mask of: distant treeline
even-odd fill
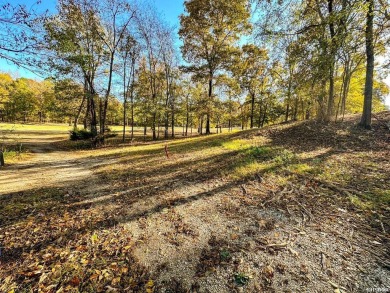
[[[2,39],[11,46],[0,48],[0,58],[35,69],[49,78],[39,82],[24,78],[12,79],[7,73],[0,76],[0,116],[2,121],[55,121],[82,124],[94,135],[104,137],[106,126],[112,124],[139,126],[152,130],[154,140],[160,129],[164,129],[164,137],[174,136],[174,126],[193,127],[207,134],[217,127],[261,127],[270,123],[314,118],[324,122],[342,120],[346,113],[363,113],[360,125],[366,128],[371,127],[371,112],[384,110],[384,97],[389,94],[389,89],[383,81],[383,69],[390,66],[384,58],[380,64],[375,62],[375,56],[385,56],[389,48],[388,28],[390,24],[389,5],[382,1],[367,0],[364,5],[359,1],[324,0],[318,1],[304,1],[192,0],[184,1],[184,12],[180,17],[180,26],[178,32],[161,15],[155,8],[146,3],[139,5],[129,0],[60,0],[53,14],[36,15],[19,6],[7,5],[12,22],[0,22],[7,34]],[[19,24],[28,24],[29,30],[23,32]],[[177,37],[182,41],[179,49]],[[123,140],[127,132],[123,127]]]

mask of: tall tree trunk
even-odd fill
[[[90,127],[92,135],[95,137],[97,136],[97,122],[96,111],[96,107],[94,99],[95,94],[93,89],[92,89],[89,97],[89,101],[90,107],[89,105],[90,113]]]
[[[210,127],[210,115],[208,114],[206,114],[206,134],[211,134]]]
[[[300,100],[301,104],[302,118],[302,120],[305,120],[305,114],[306,116],[305,109],[305,103],[303,99]]]
[[[169,91],[169,80],[167,76],[166,80],[166,84],[167,88],[166,93],[165,110],[165,116],[164,127],[165,125],[164,134],[164,139],[168,139],[169,135],[169,99],[170,96]]]
[[[288,85],[287,100],[286,111],[285,118],[285,122],[288,122],[289,116],[290,107],[291,97],[291,92],[292,82],[291,71],[290,69],[290,73]]]
[[[289,101],[287,101],[286,110],[285,118],[285,122],[288,122],[289,114],[290,106]]]
[[[122,141],[124,144],[125,140],[126,129],[127,113],[127,90],[126,83],[127,85],[126,78],[126,59],[125,57],[123,76],[123,134]]]
[[[159,140],[160,134],[160,119],[158,119],[158,121],[157,126],[158,124],[157,129],[157,140]]]
[[[111,52],[110,57],[110,64],[109,71],[108,84],[106,94],[104,100],[104,104],[102,113],[100,129],[100,133],[104,135],[105,129],[106,120],[108,104],[109,97],[111,93],[112,79],[114,63],[115,54],[115,50]],[[103,135],[103,140],[104,138],[104,136]]]
[[[169,137],[169,112],[167,107],[166,106],[166,111],[164,121],[164,139],[168,139]]]
[[[244,130],[244,115],[243,106],[245,105],[242,105],[241,108],[241,129]]]
[[[299,100],[298,97],[295,97],[294,102],[293,120],[295,121],[299,120],[297,119],[298,113]]]
[[[210,73],[209,80],[209,87],[208,96],[209,100],[208,101],[209,105],[210,105],[212,97],[213,89],[213,73]],[[206,118],[206,134],[210,134],[211,133],[210,128],[210,112],[209,114],[210,109],[208,109],[208,112]]]
[[[328,10],[330,19],[329,26],[330,36],[331,38],[330,49],[329,72],[329,92],[327,110],[325,118],[325,122],[329,122],[331,119],[334,113],[334,78],[336,51],[335,36],[336,36],[334,23],[333,16],[333,0],[328,0]]]
[[[258,124],[258,128],[261,128],[262,112],[263,111],[262,102],[259,104],[259,109]]]
[[[132,78],[130,90],[130,95],[131,113],[131,140],[133,140],[134,136],[134,93],[135,75],[135,58],[133,58],[132,63]]]
[[[343,92],[342,103],[341,107],[342,115],[342,121],[344,121],[345,114],[346,110],[346,101],[348,96],[350,85],[351,77],[351,73],[348,73],[348,74],[344,91]]]
[[[125,100],[123,106],[124,107],[123,114],[124,115],[123,120],[123,133],[122,142],[125,142],[126,127],[127,115],[126,111],[127,103]]]
[[[334,114],[334,63],[332,60],[330,66],[329,72],[330,70],[329,77],[329,92],[328,101],[327,110],[325,118],[325,122],[329,122]]]
[[[100,134],[102,134],[103,123],[102,118],[103,120],[103,102],[102,97],[98,97],[99,101],[99,122]]]
[[[90,119],[90,103],[89,98],[90,100],[88,93],[86,93],[87,102],[87,106],[85,115],[84,119],[83,124],[85,131],[88,127],[88,119]]]
[[[2,150],[0,150],[0,167],[4,166],[5,164],[4,159],[4,155]]]
[[[351,68],[351,61],[349,57],[348,58],[344,66],[344,70],[342,87],[342,91],[340,99],[340,113],[342,116],[342,122],[344,119],[344,117],[346,109],[346,101],[348,96],[350,84],[351,76],[352,75]]]
[[[85,79],[86,83],[85,84],[87,87],[87,110],[88,112],[86,116],[89,116],[90,121],[90,130],[92,134],[93,138],[97,136],[97,121],[96,108],[95,99],[96,93],[93,84],[93,76],[85,75]]]
[[[152,122],[152,136],[153,140],[156,140],[157,139],[156,132],[156,123],[157,113],[155,112],[153,113]]]
[[[189,106],[188,99],[187,97],[186,113],[186,123],[185,132],[185,136],[188,136],[189,118],[190,118],[189,111],[190,111]]]
[[[148,119],[144,118],[144,132],[143,130],[144,136],[144,142],[146,140],[147,128],[147,120]]]
[[[318,106],[317,119],[322,122],[325,121],[326,111],[325,101],[326,93],[326,80],[324,77],[321,81],[321,91],[318,96]]]
[[[134,107],[133,94],[131,94],[131,140],[133,140],[134,136]]]
[[[169,106],[171,90],[171,81],[170,83],[171,76],[170,71],[171,73],[171,67],[170,69],[169,63],[166,59],[165,53],[164,56],[164,60],[166,88],[166,92],[165,111],[165,122],[164,139],[168,139],[169,135]]]
[[[342,101],[343,93],[344,87],[345,89],[346,73],[346,63],[344,63],[344,67],[342,77],[342,84],[340,88],[339,100],[336,109],[335,118],[335,122],[337,122],[339,115],[340,112],[341,114],[341,109],[340,109]]]
[[[172,128],[171,133],[172,131],[171,136],[173,138],[175,138],[175,101],[174,96],[172,96],[171,107],[171,130]]]
[[[261,125],[262,128],[264,125],[266,120],[267,114],[268,105],[266,104],[265,103],[263,117]]]
[[[84,93],[82,101],[78,109],[78,111],[76,115],[74,120],[74,124],[73,128],[76,129],[77,129],[78,121],[80,117],[82,109],[83,109],[86,97],[86,96]]]
[[[366,56],[367,60],[366,65],[366,74],[364,96],[364,100],[363,113],[361,118],[360,125],[361,126],[367,129],[371,129],[372,102],[373,88],[374,62],[373,26],[374,14],[374,0],[365,0],[368,5],[368,10],[366,18],[366,29],[365,33],[366,43]]]
[[[255,100],[255,93],[251,93],[251,108],[250,125],[251,130],[254,126],[254,116]]]

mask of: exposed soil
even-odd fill
[[[375,122],[373,131],[359,130],[355,125],[357,117],[352,117],[342,124],[319,124],[312,121],[280,125],[226,135],[169,142],[170,157],[166,158],[163,144],[103,149],[91,151],[56,151],[53,145],[44,150],[37,144],[32,160],[0,170],[0,245],[2,249],[0,275],[0,291],[80,292],[363,292],[376,289],[390,291],[390,208],[384,199],[390,192],[390,152],[388,124],[390,113],[379,114],[380,122]],[[272,153],[256,153],[256,159],[271,167],[240,177],[231,176],[237,167],[245,169],[248,150],[229,150],[223,144],[234,140],[265,145],[272,150],[282,148],[286,151],[276,158],[268,158]],[[302,166],[310,168],[308,172],[299,171]]]
[[[97,166],[101,166],[105,164],[114,164],[116,160],[111,160],[102,162],[100,158],[95,158],[92,156],[86,156],[81,152],[70,151],[58,149],[59,142],[66,138],[63,134],[35,132],[22,132],[17,134],[19,143],[22,143],[23,148],[28,150],[31,154],[27,160],[13,164],[2,170],[0,168],[0,177],[1,183],[0,194],[7,194],[17,192],[23,192],[38,188],[60,187],[66,189],[67,187],[72,188],[72,182],[88,178],[89,185],[96,185],[92,169]]]

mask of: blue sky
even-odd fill
[[[184,12],[184,0],[149,0],[157,9],[161,13],[163,17],[166,21],[174,26],[178,31],[179,25],[179,15]],[[42,0],[40,4],[36,4],[37,0],[20,0],[13,2],[14,5],[19,4],[24,5],[28,8],[33,8],[39,12],[42,12],[48,10],[52,12],[56,11],[56,5],[57,1],[53,0]],[[39,79],[39,77],[33,73],[18,67],[0,58],[0,71],[9,72],[16,76],[21,77],[35,78]],[[6,1],[0,0],[0,4],[2,4]]]

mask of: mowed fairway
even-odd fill
[[[294,123],[252,130],[155,142],[138,140],[121,144],[115,139],[103,147],[92,149],[67,141],[67,126],[28,126],[14,129],[7,143],[16,136],[31,152],[0,169],[0,292],[59,292],[168,292],[242,292],[280,292],[284,291],[331,292],[337,289],[347,292],[354,292],[373,287],[390,287],[388,239],[390,188],[390,149],[387,141],[387,130],[378,124],[375,131],[369,132],[355,127],[356,120],[354,116],[345,123],[325,125],[309,122]],[[387,112],[381,118],[390,120]]]

